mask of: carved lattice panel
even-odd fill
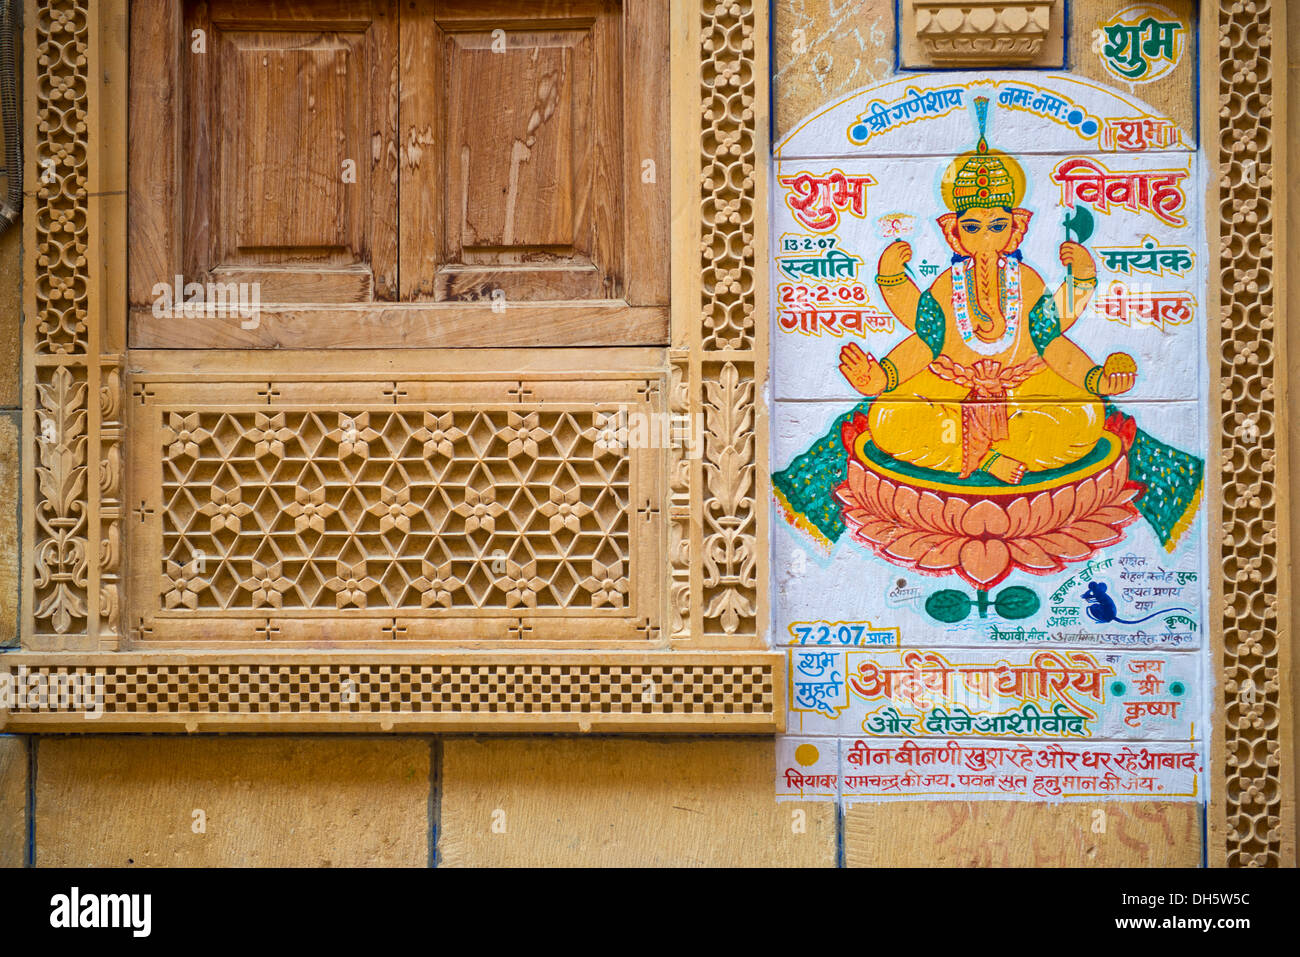
[[[727,659],[663,650],[646,654],[581,655],[559,652],[512,654],[508,663],[488,663],[479,656],[447,655],[430,662],[427,655],[388,653],[381,662],[320,661],[308,664],[296,655],[233,656],[221,662],[176,659],[174,655],[159,654],[147,665],[124,663],[116,656],[99,656],[73,668],[20,658],[22,666],[47,679],[101,679],[102,713],[95,719],[98,730],[128,727],[146,717],[155,729],[192,730],[253,729],[270,717],[287,727],[408,730],[471,724],[482,729],[619,730],[679,728],[761,730],[780,720],[781,661],[737,654]],[[31,700],[16,715],[26,726],[46,730],[84,730],[84,717]]]
[[[519,641],[569,639],[638,641],[657,640],[661,613],[655,555],[661,554],[660,446],[640,423],[661,423],[662,382],[652,379],[516,381],[256,382],[209,384],[151,382],[136,381],[132,452],[140,464],[133,496],[133,637],[137,642],[210,640],[279,641],[442,639]]]

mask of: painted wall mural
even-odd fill
[[[1194,133],[1128,94],[1072,75],[1027,72],[908,74],[860,91],[810,116],[774,147],[773,239],[774,637],[790,654],[788,735],[779,751],[777,793],[847,801],[907,799],[1203,799],[1207,697],[1204,645],[1207,570],[1202,497],[1206,452],[1204,172]],[[1110,48],[1182,57],[1188,32],[1146,12],[1117,17]]]

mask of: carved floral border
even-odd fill
[[[101,354],[102,317],[95,294],[99,229],[92,193],[94,151],[92,90],[97,60],[93,6],[84,0],[47,0],[28,10],[26,43],[29,85],[29,178],[36,190],[26,221],[25,245],[34,261],[25,303],[27,317],[25,428],[30,444],[25,480],[28,604],[25,636],[41,636],[47,646],[89,649],[115,646],[120,572],[120,356]]]

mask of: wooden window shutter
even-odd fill
[[[338,348],[667,344],[669,292],[666,7],[648,0],[486,0],[321,0],[291,3],[215,0],[186,4],[172,34],[135,35],[141,53],[164,65],[164,78],[135,91],[132,106],[132,169],[147,185],[133,193],[131,243],[131,345],[140,348]],[[170,283],[172,300],[258,289],[258,318],[157,308]]]

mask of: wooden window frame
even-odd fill
[[[678,448],[665,456],[661,509],[667,542],[663,558],[664,626],[648,644],[616,650],[446,647],[417,643],[343,650],[336,646],[286,650],[140,649],[124,620],[130,576],[127,524],[138,519],[131,506],[129,437],[136,372],[127,352],[128,126],[128,0],[61,0],[49,7],[30,0],[26,18],[26,114],[32,182],[38,182],[42,157],[57,156],[70,175],[35,197],[25,221],[26,330],[24,376],[25,493],[23,611],[20,650],[3,655],[3,666],[37,675],[91,670],[107,680],[103,714],[91,723],[80,714],[29,707],[0,717],[5,730],[38,731],[566,731],[711,731],[771,733],[784,727],[785,657],[767,647],[767,421],[763,403],[767,368],[766,223],[761,204],[768,156],[767,5],[759,0],[685,0],[671,5],[671,204],[672,272],[668,327],[655,332],[668,409],[704,423],[700,457]],[[559,345],[595,344],[579,324]],[[474,346],[498,344],[479,335]]]

